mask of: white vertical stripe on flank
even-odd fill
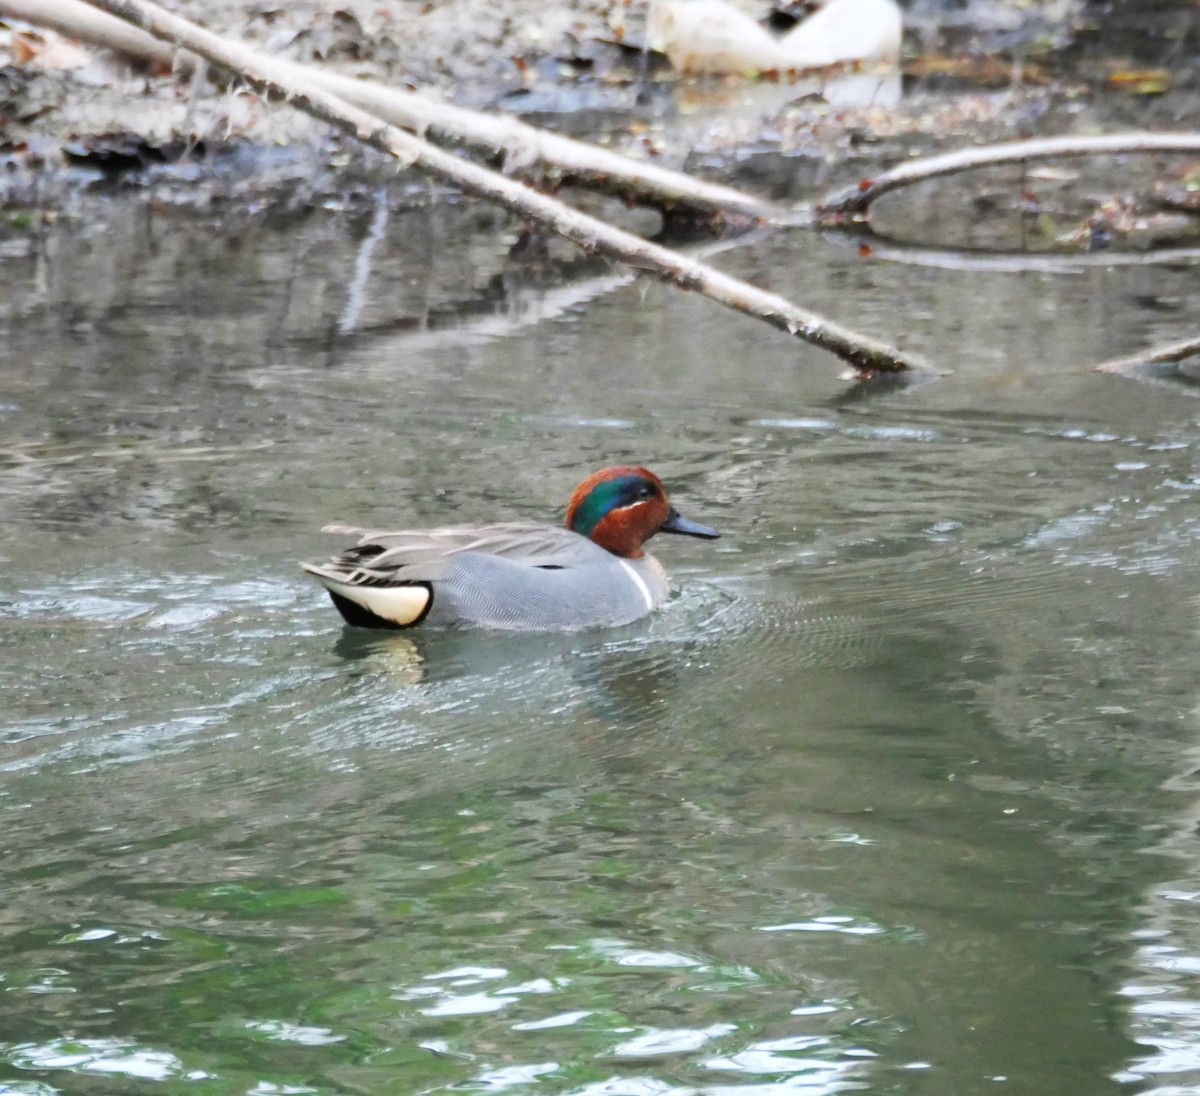
[[[630,576],[639,590],[645,600],[647,611],[654,609],[654,602],[649,590],[641,576],[637,572],[626,560],[618,558],[618,561]]]

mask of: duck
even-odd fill
[[[643,547],[658,532],[716,540],[719,531],[683,517],[671,504],[659,478],[642,466],[620,465],[596,470],[575,487],[568,502],[564,526],[522,521],[467,524],[421,530],[385,532],[337,524],[325,526],[322,532],[356,537],[355,543],[324,563],[300,563],[325,589],[347,625],[360,628],[403,629],[417,627],[563,632],[631,623],[658,608],[669,594],[669,579],[662,565]]]

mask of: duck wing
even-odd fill
[[[303,568],[315,574],[336,576],[342,582],[370,585],[437,581],[444,578],[458,558],[469,552],[498,557],[521,567],[550,569],[577,566],[596,558],[597,546],[572,531],[543,523],[511,522],[465,525],[414,531],[379,531],[341,525],[326,526],[322,531],[357,537],[356,542],[323,565],[303,564]]]

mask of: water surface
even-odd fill
[[[957,1096],[1006,1089],[1022,1096],[1200,1091],[1196,649],[1200,406],[1187,388],[1094,375],[1088,363],[1185,333],[1199,306],[1194,265],[1089,266],[1068,274],[959,271],[895,263],[810,234],[781,234],[718,257],[723,267],[954,369],[939,381],[857,399],[829,358],[705,301],[589,263],[549,276],[506,256],[516,228],[498,213],[443,199],[410,205],[396,187],[367,216],[335,209],[228,224],[141,200],[101,196],[53,224],[37,247],[4,260],[0,392],[0,631],[3,932],[0,938],[0,1093],[539,1093],[576,1096],[870,1092]],[[677,586],[664,612],[627,628],[565,637],[352,633],[294,563],[337,547],[316,530],[330,520],[385,526],[512,516],[556,520],[575,481],[597,466],[633,460],[658,470],[683,512],[724,530],[715,545],[672,538],[656,548]]]

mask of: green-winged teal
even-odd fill
[[[641,617],[663,603],[670,587],[663,567],[641,547],[658,531],[715,539],[719,532],[681,517],[669,503],[659,479],[642,467],[618,466],[597,471],[577,486],[569,501],[564,528],[531,522],[472,524],[418,531],[379,532],[339,525],[326,526],[324,531],[358,537],[355,544],[325,564],[301,564],[323,584],[347,624],[361,627],[402,628],[418,625],[541,631],[567,631],[625,624]]]

